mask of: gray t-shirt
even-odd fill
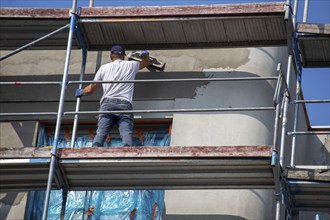
[[[94,81],[101,81],[122,80],[134,80],[139,70],[140,64],[139,62],[135,61],[116,60],[110,63],[102,65],[94,77]],[[100,101],[102,104],[103,98],[110,98],[123,99],[132,102],[134,89],[134,83],[102,83],[103,91],[103,95]]]

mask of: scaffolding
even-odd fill
[[[322,25],[323,29],[315,31],[315,24],[307,24],[308,0],[305,7],[303,24],[296,22],[298,0],[294,1],[294,8],[292,13],[290,0],[285,3],[272,3],[259,6],[264,9],[256,10],[253,4],[245,5],[246,9],[245,13],[261,18],[270,23],[279,24],[281,27],[268,35],[282,36],[272,39],[262,36],[245,35],[251,39],[242,39],[238,42],[229,37],[222,42],[210,42],[206,45],[211,48],[218,47],[288,44],[289,50],[288,64],[285,77],[279,64],[276,77],[199,78],[183,79],[159,79],[124,81],[109,81],[99,82],[83,80],[86,64],[87,51],[91,50],[108,49],[114,42],[110,39],[96,39],[92,31],[95,24],[100,27],[111,26],[111,19],[105,18],[113,11],[91,8],[77,9],[77,0],[73,0],[73,4],[70,13],[70,23],[60,27],[56,30],[0,58],[1,61],[26,49],[50,38],[69,27],[65,62],[62,82],[0,82],[0,85],[61,85],[58,112],[32,112],[0,113],[1,119],[23,116],[55,116],[56,120],[54,144],[49,158],[49,149],[25,149],[19,152],[12,149],[1,150],[1,191],[5,192],[12,191],[46,189],[46,195],[44,205],[43,220],[47,219],[47,214],[51,189],[80,190],[91,189],[83,186],[95,185],[92,189],[120,189],[128,186],[138,189],[203,189],[207,188],[218,189],[240,188],[247,189],[274,189],[277,194],[276,219],[280,219],[281,202],[284,201],[288,219],[295,210],[315,210],[328,211],[329,198],[325,196],[330,186],[329,166],[297,166],[295,162],[296,140],[299,135],[329,135],[330,131],[298,131],[298,106],[307,103],[329,103],[330,100],[301,100],[300,88],[302,68],[330,67],[328,48],[322,46],[324,42],[329,43],[330,25]],[[89,150],[85,149],[74,149],[74,142],[78,124],[78,115],[109,113],[167,113],[190,112],[238,112],[241,111],[275,111],[273,142],[272,146],[207,147],[171,147],[159,148],[145,147],[128,149],[124,148],[118,149],[105,148]],[[88,83],[137,83],[211,81],[225,82],[232,81],[261,81],[275,81],[276,85],[272,102],[273,106],[233,108],[156,109],[152,110],[111,111],[79,111],[81,100],[77,98],[75,111],[64,111],[66,86],[79,84],[79,88]],[[83,167],[91,166],[96,169],[102,163],[102,175],[96,177],[100,179],[113,176],[115,171],[110,168],[116,168],[118,158],[126,163],[119,168],[126,171],[133,166],[147,176],[134,182],[128,180],[133,173],[117,176],[112,180],[112,184],[93,181],[96,176],[91,173],[87,181],[79,178]],[[212,9],[202,6],[189,11],[185,16],[191,16],[189,22],[194,23],[200,20],[217,21],[217,12],[233,16],[239,12],[221,6]],[[62,121],[65,116],[74,116],[71,149],[58,149],[58,140]],[[82,58],[80,81],[69,81],[68,76],[71,48],[82,49]],[[137,12],[130,8],[131,17],[135,17],[134,22],[152,22],[160,20],[148,9]],[[292,135],[292,149],[289,168],[284,166],[285,139]],[[294,107],[294,126],[292,131],[287,131],[288,109],[292,103]],[[297,71],[296,94],[290,94],[290,75],[293,67]],[[37,169],[41,177],[32,182],[24,183],[25,179],[33,176]],[[176,20],[162,11],[164,22],[172,22]],[[132,48],[136,49],[144,46],[140,41],[132,45],[127,45],[128,49]],[[155,170],[167,179],[166,184],[155,176]],[[168,47],[168,43],[160,46],[155,43],[148,46],[157,49]],[[256,22],[245,22],[246,29],[253,29]],[[187,43],[175,42],[173,48],[185,47]],[[229,165],[233,171],[232,176],[225,172]],[[26,162],[25,158],[37,159],[35,163]],[[102,16],[96,18],[93,10],[98,10]],[[190,174],[179,178],[175,176],[186,172]],[[39,48],[50,47],[51,43],[47,42]],[[125,25],[127,21],[123,18],[116,18]],[[196,17],[204,13],[208,16],[201,19]],[[14,179],[9,175],[18,170]],[[197,43],[190,45],[197,48],[202,46]],[[249,179],[240,178],[243,172]],[[173,170],[173,163],[179,168]],[[102,153],[102,157],[97,156],[97,152]],[[316,54],[315,50],[323,51]],[[248,173],[247,166],[251,166]],[[153,167],[152,172],[148,167]],[[140,18],[143,14],[146,18]],[[3,48],[9,47],[10,43]]]

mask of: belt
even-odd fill
[[[111,98],[107,98],[105,97],[102,101],[102,103],[106,101],[109,102],[111,102],[121,104],[121,103],[128,104],[132,104],[130,102],[124,99]]]

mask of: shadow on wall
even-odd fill
[[[0,147],[9,148],[14,148],[31,147],[35,146],[36,140],[37,129],[37,125],[38,123],[34,121],[22,121],[20,122],[1,122],[1,136]]]
[[[227,81],[219,82],[213,81],[199,87],[194,88],[194,97],[180,97],[175,99],[174,105],[176,109],[207,108],[248,108],[265,107],[272,108],[274,107],[273,100],[276,82],[275,80],[252,80],[248,81]],[[272,136],[274,128],[274,121],[275,115],[273,110],[257,110],[253,111],[229,111],[213,113],[211,114],[222,114],[224,117],[219,116],[218,119],[220,124],[224,127],[229,120],[238,120],[240,117],[245,119],[244,123],[241,121],[237,121],[243,125],[239,127],[241,134],[251,131],[251,125],[257,125],[260,130],[264,132],[262,135],[265,140],[260,140],[258,134],[254,133],[258,144],[272,144]],[[249,72],[239,71],[206,71],[204,76],[210,78],[229,78],[252,77],[260,77],[257,75]],[[233,132],[238,132],[234,126],[231,126]],[[173,90],[178,94],[179,90]],[[252,141],[253,137],[247,139]]]
[[[7,218],[12,207],[12,206],[16,206],[20,204],[21,203],[23,198],[25,195],[25,193],[20,193],[12,192],[10,193],[1,193],[0,196],[0,219],[7,219]]]
[[[24,147],[34,147],[36,143],[36,135],[37,129],[36,131],[37,123],[38,122],[12,122],[11,124],[23,146]]]
[[[305,154],[304,161],[296,161],[297,164],[310,165],[329,165],[330,163],[330,135],[324,135],[319,137],[317,136],[312,135],[307,137],[307,141],[305,145],[307,151]],[[297,146],[296,151],[298,151],[299,150],[299,146]],[[299,135],[298,138],[299,140]]]
[[[24,147],[31,147],[35,146],[36,138],[35,140],[36,133],[36,129],[37,123],[35,122],[13,122],[11,123],[16,132]]]

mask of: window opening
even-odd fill
[[[154,219],[161,219],[162,214],[164,207],[164,190],[109,190],[107,191],[69,191],[66,204],[64,219],[116,219],[120,220],[129,219],[137,220]],[[134,143],[140,144],[136,146],[168,146],[170,142],[170,122],[159,122],[149,123],[141,122],[135,124]],[[45,191],[31,191],[29,195],[26,215],[25,219],[30,220],[41,219],[43,207]],[[86,124],[79,125],[78,130],[76,147],[91,147],[97,126],[96,124]],[[48,215],[48,219],[60,219],[61,210],[63,198],[62,197],[63,190],[52,190],[49,204]],[[43,147],[51,146],[54,140],[54,123],[40,124],[37,147]],[[70,143],[72,124],[64,124],[60,132],[59,147],[66,148],[70,148]],[[120,147],[122,143],[117,129],[113,129],[105,142],[105,147]]]

